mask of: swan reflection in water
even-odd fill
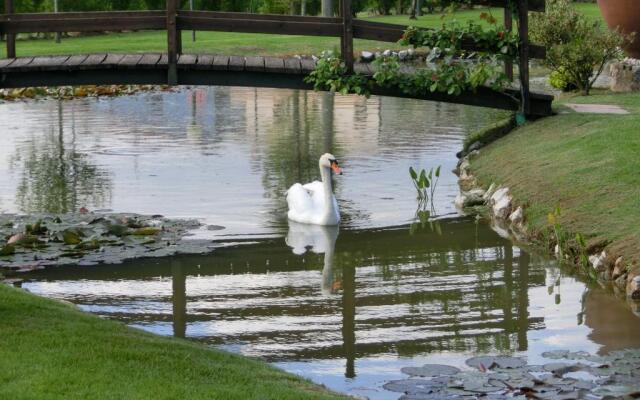
[[[335,251],[335,246],[339,231],[338,226],[330,226],[303,224],[289,220],[289,229],[285,241],[288,246],[292,248],[292,252],[297,255],[302,255],[309,251],[318,254],[324,254],[324,260],[322,274],[322,281],[321,286],[323,294],[327,295],[335,293],[333,278],[333,266]]]
[[[332,295],[342,288],[342,328],[343,352],[346,362],[345,377],[350,378],[355,378],[355,362],[356,354],[355,331],[355,265],[341,265],[342,280],[334,282],[333,278],[336,240],[339,234],[339,226],[328,226],[303,224],[288,220],[289,229],[285,239],[286,243],[295,255],[302,255],[309,251],[318,254],[324,254],[324,258],[321,285],[323,295]]]

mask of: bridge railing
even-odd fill
[[[351,0],[340,0],[339,17],[324,17],[204,11],[185,11],[178,8],[179,0],[166,0],[166,10],[144,11],[74,12],[18,14],[14,13],[14,0],[4,0],[6,14],[0,15],[0,34],[6,35],[7,58],[16,58],[16,33],[85,32],[131,30],[167,30],[168,82],[177,82],[177,60],[182,51],[181,30],[220,31],[254,33],[339,37],[341,41],[341,52],[347,68],[352,72],[354,63],[353,39],[365,39],[396,43],[408,26],[360,20],[352,16]],[[529,58],[545,58],[545,48],[528,43],[528,11],[544,11],[546,0],[471,0],[475,4],[505,8],[505,25],[510,30],[512,26],[511,2],[516,4],[520,42],[519,73],[523,96],[523,109],[526,113],[529,108]],[[513,66],[508,62],[505,66],[507,74],[513,77]],[[473,41],[462,45],[465,50],[475,50]]]

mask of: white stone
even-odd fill
[[[374,53],[367,51],[362,51],[361,54],[361,60],[365,62],[368,62],[373,61],[375,57]]]
[[[415,49],[411,47],[411,49],[410,47],[407,51],[409,55],[410,57],[411,55],[411,57],[415,55]]]
[[[524,214],[523,210],[521,206],[517,206],[519,207],[513,212],[509,215],[509,219],[512,224],[517,225],[521,224],[523,220],[524,216]]]
[[[599,271],[603,269],[604,269],[606,261],[607,255],[605,251],[601,251],[603,252],[599,255],[593,255],[589,256],[589,261],[594,269],[598,270]]]
[[[491,183],[491,184],[483,196],[484,200],[487,201],[490,199],[494,192],[495,192],[496,188],[494,183]]]
[[[495,204],[504,197],[508,196],[509,190],[508,188],[501,188],[499,189],[498,189],[491,195],[489,204],[493,205]]]
[[[493,205],[493,213],[495,218],[502,219],[506,219],[509,215],[511,211],[511,198],[507,193],[500,197],[498,199]],[[495,198],[495,193],[494,196]]]
[[[470,167],[470,163],[468,159],[466,158],[464,158],[461,162],[458,168],[459,174],[460,175],[464,174],[463,173],[467,174],[467,172]]]
[[[619,277],[622,276],[626,269],[626,267],[623,262],[623,257],[618,257],[615,262],[613,271],[612,272],[612,279],[615,280]]]
[[[404,50],[398,52],[398,56],[401,61],[407,60],[409,56],[408,51]]]
[[[561,258],[562,256],[561,250],[559,244],[556,244],[554,249],[554,253],[557,258]]]
[[[391,56],[392,54],[391,50],[388,49],[383,51],[382,55],[386,57]]]

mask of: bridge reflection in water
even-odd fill
[[[531,264],[529,256],[496,235],[486,226],[469,219],[440,220],[440,234],[426,226],[410,235],[407,227],[372,230],[348,230],[318,238],[317,233],[295,232],[297,240],[267,239],[219,249],[209,256],[186,256],[169,260],[143,260],[122,265],[90,268],[64,267],[33,275],[25,286],[34,292],[75,302],[86,310],[161,334],[192,338],[272,361],[334,359],[346,359],[346,377],[356,376],[355,362],[357,358],[386,354],[405,356],[440,351],[465,352],[518,351],[527,349],[527,331],[544,327],[543,318],[531,318],[528,313],[528,288],[545,284],[544,267]]]

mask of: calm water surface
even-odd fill
[[[343,97],[309,92],[231,88],[194,88],[171,93],[149,93],[110,99],[50,100],[0,105],[0,210],[7,212],[68,212],[83,207],[197,218],[225,229],[196,233],[217,240],[221,247],[212,255],[136,261],[116,266],[62,267],[28,275],[23,286],[34,293],[75,302],[82,309],[163,335],[185,337],[265,360],[338,390],[377,399],[398,398],[380,387],[385,381],[403,377],[399,368],[436,361],[460,366],[473,353],[506,353],[526,356],[531,363],[542,362],[541,352],[554,349],[584,350],[595,353],[640,346],[640,322],[628,305],[563,273],[556,265],[531,255],[495,234],[486,224],[457,214],[452,205],[457,189],[455,176],[450,173],[465,133],[496,118],[494,111],[400,99]],[[334,181],[345,221],[339,229],[288,224],[283,193],[292,183],[317,179],[317,156],[327,150],[337,154],[347,173]],[[438,167],[444,171],[435,200],[438,221],[409,229],[416,205],[407,167]]]

